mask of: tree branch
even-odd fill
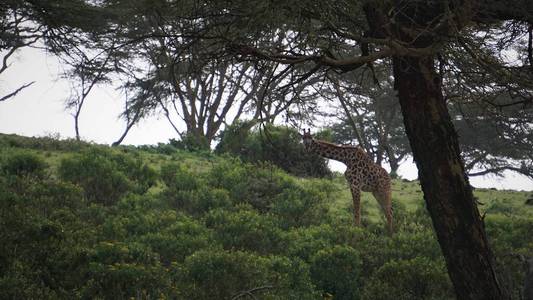
[[[15,96],[24,89],[30,86],[36,82],[34,81],[31,82],[26,84],[25,84],[20,87],[13,92],[4,96],[0,98],[0,102],[3,101],[4,101]]]
[[[512,171],[516,172],[533,179],[533,170],[531,170],[527,168],[519,168],[511,166],[502,166],[504,167],[500,167],[490,168],[482,171],[470,173],[466,174],[469,176],[481,176],[489,174],[497,174],[503,171],[509,170]]]
[[[253,294],[254,292],[275,288],[271,285],[266,285],[264,286],[258,287],[250,289],[251,290],[242,291],[232,296],[231,300],[235,300],[243,297],[248,296],[252,297],[253,299],[257,299]]]

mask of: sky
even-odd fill
[[[60,65],[55,57],[46,55],[42,50],[34,49],[25,49],[18,52],[16,57],[10,60],[11,64],[10,68],[0,75],[0,95],[8,94],[23,84],[34,81],[35,83],[9,100],[0,102],[0,133],[30,136],[37,136],[58,135],[63,138],[71,138],[75,136],[73,118],[69,112],[65,111],[64,104],[70,93],[70,84],[68,80],[59,77],[61,70]],[[83,140],[103,144],[110,144],[119,138],[125,127],[125,122],[118,118],[124,102],[125,96],[110,86],[98,86],[88,97],[80,118],[80,133]],[[142,121],[131,129],[123,143],[132,145],[166,143],[171,138],[176,138],[173,129],[163,117],[154,116]],[[502,178],[493,176],[475,177],[469,178],[473,187],[521,190],[533,191],[533,181],[523,176],[509,172]],[[400,167],[399,174],[404,178],[411,180],[416,179],[417,175],[416,165],[410,161]],[[333,170],[343,172],[345,168],[343,164],[330,160],[330,166]]]

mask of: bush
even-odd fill
[[[510,253],[514,250],[511,249],[520,249],[527,248],[528,244],[533,243],[533,235],[530,233],[533,232],[533,223],[530,218],[516,217],[508,217],[500,215],[488,215],[486,219],[486,227],[487,235],[490,237],[496,251],[502,254]]]
[[[170,278],[165,270],[159,263],[159,257],[147,247],[141,244],[135,243],[109,242],[101,242],[96,246],[91,255],[88,270],[86,284],[81,293],[83,298],[97,298],[120,299],[140,297],[143,298],[158,298],[162,295],[166,295],[172,297],[174,293],[171,287]]]
[[[291,261],[285,258],[273,256],[263,257],[245,252],[237,251],[233,252],[225,251],[201,250],[188,257],[182,267],[178,269],[177,276],[182,299],[231,299],[235,297],[252,294],[253,298],[270,299],[317,299],[316,294],[309,279],[309,273],[305,265],[298,261]]]
[[[198,177],[187,169],[184,165],[177,163],[171,163],[161,166],[161,178],[166,185],[173,191],[178,191],[183,190],[188,191],[197,189],[201,184]]]
[[[79,185],[84,189],[86,198],[90,201],[106,205],[110,205],[114,204],[124,195],[128,192],[143,194],[156,182],[157,174],[154,170],[143,164],[140,159],[135,160],[122,154],[114,154],[110,151],[105,151],[92,149],[81,154],[75,155],[62,159],[58,170],[60,178],[66,181],[72,182]]]
[[[2,297],[16,299],[51,298],[72,298],[71,289],[75,288],[78,269],[83,263],[77,257],[76,248],[82,247],[83,243],[91,240],[91,236],[77,214],[83,208],[82,191],[74,185],[49,179],[39,179],[24,177],[5,178],[0,176],[0,288]]]
[[[415,299],[453,299],[454,295],[451,283],[446,272],[446,269],[442,261],[432,261],[424,257],[418,257],[408,260],[392,260],[381,266],[365,284],[361,299],[383,300],[390,299],[393,294],[395,299],[404,299],[408,300]]]
[[[251,132],[251,122],[241,122],[230,126],[221,133],[221,139],[215,150],[216,153],[228,153],[240,157],[243,161],[252,163],[263,162],[269,162],[292,174],[299,176],[307,176],[320,177],[331,176],[331,172],[328,168],[325,159],[315,154],[307,152],[301,142],[301,136],[296,130],[288,127],[282,126],[267,125],[263,131],[257,130]]]
[[[8,135],[4,134],[0,134],[0,145],[4,145],[8,147],[19,148],[23,148],[41,150],[64,151],[79,151],[87,148],[91,146],[89,143],[72,139],[61,139],[60,134],[50,134],[46,136],[42,137],[30,137],[20,136],[12,134]]]
[[[195,134],[186,133],[181,140],[170,139],[169,144],[177,149],[195,152],[193,151],[209,151],[210,147],[208,139],[204,136],[194,135]]]
[[[501,276],[504,283],[514,297],[520,298],[522,293],[525,273],[525,269],[522,262],[517,257],[519,254],[525,257],[533,257],[533,236],[531,233],[533,230],[533,223],[531,218],[512,216],[506,216],[499,214],[495,215],[487,215],[485,220],[487,235],[490,239],[491,245],[497,259],[497,266],[496,270]]]
[[[283,189],[275,198],[271,206],[271,212],[280,218],[283,228],[296,227],[315,225],[322,223],[327,216],[327,201],[331,188],[317,180],[299,184],[294,183],[289,187]]]
[[[163,228],[135,237],[138,241],[148,246],[159,255],[162,265],[169,266],[173,263],[182,263],[186,257],[199,250],[208,248],[215,249],[223,248],[215,242],[212,232],[196,220],[183,216],[179,216],[176,221]]]
[[[357,251],[348,246],[336,246],[318,251],[311,259],[311,275],[313,282],[323,293],[332,295],[334,299],[359,299],[359,287],[358,280],[361,269],[361,263]]]
[[[285,238],[288,243],[285,248],[285,253],[292,257],[297,257],[307,262],[311,261],[311,257],[321,250],[332,246],[338,243],[339,240],[338,231],[329,225],[323,224],[318,226],[313,226],[293,229],[287,233]]]
[[[206,215],[205,220],[206,226],[214,230],[216,240],[220,242],[226,249],[231,249],[248,250],[264,254],[279,252],[283,246],[283,242],[280,228],[279,228],[275,219],[268,215],[262,215],[255,211],[245,207],[238,207],[238,210],[234,212],[220,209],[211,211]]]
[[[214,188],[208,187],[204,179],[196,174],[194,174],[185,168],[182,164],[171,163],[163,166],[161,170],[161,177],[167,187],[161,194],[164,200],[173,208],[187,213],[191,215],[201,215],[211,209],[227,207],[231,207],[232,203],[229,192],[222,188]]]
[[[261,166],[255,166],[248,164],[244,164],[236,159],[228,159],[214,166],[207,175],[207,184],[213,187],[227,190],[230,194],[230,198],[237,204],[242,203],[250,204],[256,209],[262,212],[268,211],[278,195],[285,189],[289,189],[295,186],[293,179],[289,177],[274,166],[266,164]]]
[[[39,156],[35,154],[23,151],[19,151],[14,153],[10,155],[3,161],[0,169],[4,175],[25,176],[31,176],[39,178],[43,178],[45,176],[46,170],[48,166],[43,159]]]
[[[65,158],[61,161],[59,169],[59,175],[63,180],[72,182],[81,186],[84,190],[85,196],[90,202],[94,202],[106,205],[113,205],[127,192],[132,189],[132,182],[126,177],[124,173],[117,170],[114,163],[105,157],[92,152],[81,155],[77,155],[69,158]]]

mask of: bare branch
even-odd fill
[[[268,289],[272,289],[275,288],[271,285],[266,285],[264,286],[258,287],[243,291],[240,292],[232,296],[231,300],[235,300],[246,296],[252,297],[254,299],[258,299],[252,294],[255,292],[256,292]]]
[[[519,167],[521,168],[510,166],[502,166],[504,167],[500,167],[490,168],[482,171],[469,173],[466,175],[471,176],[481,176],[491,174],[498,174],[502,172],[507,170],[516,172],[521,174],[530,178],[533,178],[533,170],[531,170],[527,168]]]
[[[31,82],[26,84],[25,84],[17,89],[15,91],[0,98],[0,101],[4,101],[15,96],[24,89],[30,86],[36,82],[34,81]]]

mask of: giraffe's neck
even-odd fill
[[[331,159],[346,163],[348,158],[348,148],[323,141],[312,139],[306,146],[307,149],[321,156]]]

